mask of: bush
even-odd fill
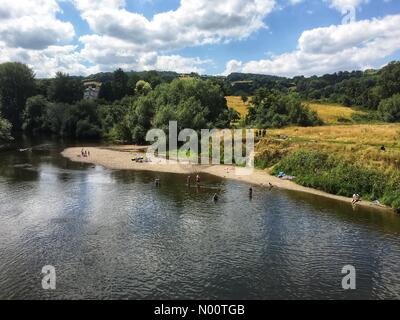
[[[381,101],[380,105],[379,103],[378,111],[382,119],[387,122],[399,122],[400,120],[400,94],[397,94],[392,96],[392,97]]]
[[[0,117],[0,142],[6,142],[11,140],[12,139],[11,134],[11,127],[12,127],[10,122]]]
[[[256,94],[253,100],[254,107],[249,108],[249,113],[246,119],[247,124],[259,128],[279,128],[290,125],[308,126],[321,125],[323,124],[322,120],[318,117],[317,113],[309,109],[307,106],[303,105],[299,97],[295,94],[283,94],[275,90],[269,91],[262,89],[256,92]]]
[[[372,169],[364,168],[347,160],[329,154],[316,151],[304,150],[299,150],[283,158],[275,168],[274,173],[282,171],[288,174],[296,176],[296,182],[304,186],[315,188],[334,194],[350,197],[355,193],[361,194],[364,199],[373,200],[380,200],[385,204],[400,208],[400,179]]]

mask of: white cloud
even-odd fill
[[[231,60],[227,63],[226,68],[223,74],[224,75],[226,76],[232,73],[239,72],[242,70],[243,63],[241,61],[235,60]]]
[[[104,33],[85,35],[80,38],[84,49],[80,49],[75,45],[69,45],[75,34],[72,24],[58,19],[57,15],[61,10],[56,0],[1,0],[0,13],[0,62],[15,61],[26,63],[34,69],[38,77],[51,77],[58,71],[66,72],[72,74],[87,75],[101,71],[110,71],[120,67],[129,70],[148,70],[152,69],[163,70],[172,70],[184,73],[189,72],[204,73],[204,64],[210,61],[197,58],[183,57],[179,55],[160,52],[160,46],[156,43],[163,41],[168,42],[166,35],[162,35],[151,44],[142,45],[141,40],[143,35],[135,38],[138,42],[122,37],[112,36],[112,28],[106,28]],[[125,0],[113,0],[91,1],[81,0],[74,2],[82,12],[82,16],[87,16],[97,21],[91,21],[98,27],[105,17],[105,13],[114,12],[113,19],[119,19],[121,14],[134,21],[139,15],[124,10]],[[91,12],[104,13],[100,18],[92,17]],[[61,2],[70,0],[57,0]],[[132,30],[132,34],[136,33]]]
[[[242,63],[240,70],[242,72],[283,75],[281,76],[309,75],[320,74],[342,70],[365,69],[380,62],[380,60],[385,58],[400,50],[400,15],[388,16],[381,19],[366,20],[343,25],[339,25],[305,31],[300,37],[298,41],[298,49],[292,52],[279,55],[270,59]],[[240,62],[236,61],[233,63],[231,60],[227,65],[226,74],[233,65],[240,66]]]
[[[0,13],[0,39],[8,48],[19,48],[39,50],[47,47],[51,45],[57,45],[66,43],[73,39],[75,34],[74,29],[71,23],[61,21],[56,18],[56,14],[61,10],[55,0],[37,0],[33,1],[29,0],[1,0]]]
[[[175,71],[183,73],[195,72],[200,73],[205,72],[204,65],[211,61],[194,58],[183,57],[179,55],[170,55],[160,54],[156,51],[142,51],[137,45],[118,39],[105,36],[91,35],[82,37],[80,41],[86,44],[80,53],[81,59],[98,66],[100,70],[107,71],[114,70],[120,67],[126,70],[152,70]]]
[[[0,41],[0,63],[14,61],[25,63],[34,69],[37,77],[41,78],[54,76],[59,71],[78,75],[88,75],[94,73],[101,71],[97,66],[88,67],[81,62],[81,58],[76,46],[68,45],[70,46],[50,46],[42,50],[30,50],[18,48],[7,48],[2,46]]]
[[[39,77],[53,76],[56,71],[69,71],[74,70],[75,73],[87,74],[94,68],[88,68],[80,62],[79,55],[75,46],[68,45],[75,36],[75,30],[71,23],[62,21],[57,18],[57,14],[62,12],[56,0],[1,0],[0,11],[0,62],[16,61],[25,63],[32,67]]]
[[[275,4],[275,0],[238,0],[220,1],[198,0],[181,0],[180,5],[176,10],[157,14],[150,20],[140,14],[127,11],[125,7],[125,1],[119,0],[103,0],[99,1],[79,0],[74,0],[75,5],[81,13],[82,18],[87,21],[93,32],[98,35],[119,39],[134,45],[140,50],[144,51],[161,50],[175,50],[190,46],[218,43],[235,39],[243,39],[259,29],[266,27],[263,20],[272,10]]]
[[[109,70],[119,66],[125,69],[146,70],[152,69],[163,70],[172,70],[185,73],[190,72],[203,73],[205,64],[210,62],[196,58],[188,58],[173,54],[177,50],[187,47],[218,43],[245,38],[257,30],[266,27],[263,20],[272,10],[275,4],[275,0],[232,0],[221,2],[202,0],[181,0],[179,7],[174,11],[170,11],[157,14],[149,19],[137,13],[127,11],[125,0],[102,0],[98,1],[80,0],[72,0],[82,17],[89,25],[94,34],[82,36],[79,40],[83,45],[81,56],[87,62],[98,66],[103,70]]]

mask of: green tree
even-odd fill
[[[53,79],[48,89],[48,96],[51,101],[56,102],[63,103],[72,104],[78,101],[82,100],[83,96],[84,89],[82,81],[78,78],[74,77],[71,77],[67,74],[62,73],[58,72],[55,79]]]
[[[155,101],[154,96],[147,95],[149,96],[140,96],[130,107],[127,117],[127,123],[131,136],[132,141],[136,143],[143,143],[147,132],[152,126],[151,122],[153,118],[155,109]]]
[[[400,122],[400,94],[395,94],[397,95],[394,95],[390,98],[381,101],[381,102],[378,108],[378,111],[384,121],[389,122]]]
[[[127,94],[131,96],[133,96],[137,93],[135,91],[137,82],[141,79],[140,78],[136,73],[133,73],[129,75],[128,85]]]
[[[136,98],[128,97],[124,98],[124,99],[117,101],[112,104],[107,104],[100,106],[99,111],[99,117],[101,121],[101,126],[103,134],[105,137],[115,141],[131,141],[131,133],[128,124],[127,117],[130,107],[134,102]]]
[[[10,121],[14,129],[17,130],[21,129],[22,123],[22,115],[27,99],[34,94],[35,88],[34,72],[27,66],[20,63],[5,63],[0,65],[0,95],[1,109],[0,111],[6,119]]]
[[[114,100],[114,96],[112,83],[110,82],[106,82],[105,84],[104,82],[100,88],[98,99],[103,99],[109,102],[115,101]]]
[[[143,80],[139,80],[136,84],[135,89],[135,93],[138,95],[147,95],[152,89],[151,84]]]
[[[317,114],[302,104],[300,98],[295,94],[283,94],[276,90],[269,91],[266,89],[260,89],[255,95],[253,101],[254,107],[249,108],[249,113],[246,119],[247,124],[260,128],[278,128],[290,125],[309,126],[322,124],[322,121],[318,118]]]
[[[47,112],[47,123],[51,131],[60,136],[76,138],[99,138],[101,135],[101,125],[98,108],[96,101],[88,100],[82,100],[74,105],[70,105],[62,103],[50,103]]]
[[[11,140],[12,139],[11,134],[11,123],[5,119],[1,117],[0,118],[0,142],[6,142]]]
[[[150,84],[152,88],[156,88],[157,86],[163,82],[161,77],[159,73],[156,71],[147,71],[142,79],[149,83],[151,83]]]
[[[391,62],[380,71],[379,85],[382,87],[381,93],[383,98],[388,98],[396,94],[400,93],[400,62]]]
[[[47,123],[47,114],[49,106],[49,102],[47,100],[44,96],[38,95],[40,96],[35,96],[28,99],[26,105],[23,116],[23,127],[22,125],[23,130],[30,132],[39,132],[48,130]]]
[[[114,98],[115,100],[119,100],[126,96],[128,91],[128,77],[126,73],[121,69],[119,69],[114,72],[112,85]]]

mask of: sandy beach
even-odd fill
[[[164,164],[165,160],[158,158],[152,158],[151,162],[139,163],[132,161],[132,157],[136,154],[140,154],[144,155],[146,148],[139,146],[111,146],[109,147],[84,147],[82,148],[90,152],[90,157],[82,157],[81,154],[82,147],[69,148],[65,149],[62,153],[63,156],[74,162],[93,164],[102,166],[109,169],[120,170],[133,170],[185,174],[191,174],[204,173],[214,175],[223,178],[241,181],[251,184],[268,187],[270,183],[275,187],[283,189],[297,191],[346,202],[351,205],[351,198],[331,194],[315,189],[301,186],[291,181],[283,180],[269,174],[265,171],[256,169],[249,175],[238,175],[236,170],[241,170],[233,166],[221,165],[200,165],[184,164],[173,161]],[[393,212],[393,209],[366,201],[361,201],[357,206],[370,207],[380,210],[390,211]]]

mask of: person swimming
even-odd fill
[[[272,190],[274,187],[274,185],[270,183],[269,184],[269,190]]]
[[[217,193],[215,193],[213,197],[213,201],[216,202],[219,200],[219,197]]]
[[[361,202],[361,196],[359,194],[355,194],[353,195],[352,204],[354,205],[358,203],[359,202]]]

